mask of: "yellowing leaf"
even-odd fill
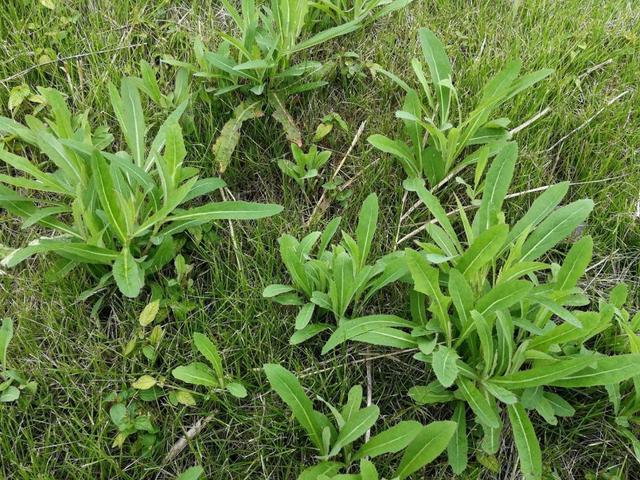
[[[144,327],[148,325],[154,321],[157,314],[159,310],[160,302],[158,299],[145,306],[139,317],[139,324]]]
[[[132,383],[132,387],[138,390],[147,390],[155,386],[157,382],[155,378],[149,375],[142,375],[139,379]]]
[[[188,392],[184,391],[177,391],[175,394],[175,398],[177,402],[183,405],[189,406],[193,406],[196,405],[196,401],[192,394]]]

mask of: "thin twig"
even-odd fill
[[[349,365],[355,365],[378,359],[393,357],[406,353],[414,352],[418,348],[412,348],[371,356],[365,356],[362,358],[349,362]],[[332,365],[334,366],[318,369],[315,367],[310,367],[302,371],[298,376],[298,378],[305,378],[314,375],[335,370],[342,367],[344,365]],[[328,360],[323,364],[328,364],[333,362],[332,360]]]
[[[401,209],[401,213],[396,230],[396,232],[394,242],[394,250],[396,246],[397,247],[399,238],[402,221],[404,217],[403,218],[403,213],[404,209],[408,196],[409,192],[405,190],[402,199]]]
[[[367,355],[366,364],[366,388],[367,386],[366,394],[366,403],[367,407],[372,405],[373,383],[372,366],[372,362],[371,358]],[[371,427],[365,432],[365,443],[369,441],[371,434]],[[367,353],[369,350],[367,347]]]
[[[186,447],[189,441],[193,439],[203,430],[205,426],[213,420],[214,415],[210,415],[200,419],[173,445],[164,459],[165,464],[170,462],[176,458]]]
[[[364,130],[366,123],[366,119],[360,125],[354,137],[350,146],[338,165],[336,169],[330,178],[330,182],[334,180],[340,171],[344,164],[346,160],[357,143]],[[326,194],[327,190],[324,190],[317,204],[309,218],[306,223],[306,226],[309,226],[312,222],[317,213],[324,211],[328,207],[328,203],[326,199]]]
[[[591,67],[584,72],[582,74],[578,76],[579,81],[580,80],[586,76],[587,76],[595,71],[600,69],[612,63],[613,63],[613,59],[609,59],[601,63]]]
[[[532,124],[539,119],[547,114],[551,111],[551,107],[547,107],[536,114],[528,120],[516,127],[509,131],[509,135],[514,135]]]
[[[607,102],[605,106],[600,109],[593,115],[582,124],[564,136],[550,147],[547,150],[547,152],[552,151],[556,147],[564,142],[568,138],[572,135],[586,127],[588,125],[599,115],[607,108],[624,96],[631,92],[630,90],[626,90]]]
[[[116,47],[95,51],[87,52],[59,58],[38,64],[33,65],[23,70],[4,79],[0,80],[0,83],[5,83],[21,77],[38,68],[52,64],[99,54],[103,54],[126,49],[135,48],[147,45],[146,41],[141,43],[138,43]]]

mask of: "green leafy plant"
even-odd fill
[[[190,71],[186,68],[179,68],[176,73],[173,91],[167,94],[163,93],[158,81],[158,69],[154,67],[143,59],[140,63],[140,67],[141,77],[130,77],[139,90],[149,97],[153,102],[164,110],[169,111],[173,111],[182,104],[190,99],[189,83],[190,79]]]
[[[125,346],[123,352],[125,357],[132,357],[140,351],[152,366],[157,360],[161,342],[165,333],[163,328],[159,325],[154,325],[150,332],[148,328],[155,320],[158,314],[160,306],[160,300],[155,300],[146,305],[140,314],[138,320],[139,326],[133,337]]]
[[[436,377],[429,385],[411,388],[410,394],[419,404],[452,403],[458,430],[448,450],[449,462],[456,474],[466,469],[468,452],[466,418],[471,412],[484,433],[480,448],[488,455],[496,454],[503,425],[501,413],[505,408],[518,452],[523,477],[539,479],[543,476],[541,451],[528,411],[535,411],[548,423],[555,425],[560,417],[573,415],[574,409],[555,389],[589,387],[622,382],[636,375],[640,354],[602,355],[588,349],[587,341],[611,326],[615,307],[606,303],[597,312],[568,309],[588,304],[589,300],[576,284],[591,260],[592,240],[587,235],[572,245],[561,265],[542,262],[544,255],[573,233],[594,207],[590,200],[579,200],[558,208],[568,189],[567,183],[552,186],[535,200],[528,211],[510,228],[502,211],[503,202],[511,181],[517,157],[517,146],[511,142],[498,153],[487,174],[484,194],[473,222],[469,221],[463,208],[459,210],[464,238],[460,238],[441,205],[418,178],[405,181],[405,188],[416,192],[440,225],[430,224],[427,230],[430,242],[421,242],[421,251],[405,250],[406,261],[413,281],[411,300],[412,326],[408,327],[405,320],[389,319],[384,323],[360,319],[342,322],[325,345],[324,353],[347,340],[386,345],[375,337],[382,329],[386,334],[413,340],[420,350],[414,358],[427,363]]]
[[[520,77],[520,61],[512,61],[484,86],[480,99],[472,111],[463,117],[464,108],[461,104],[452,77],[452,69],[443,44],[430,30],[423,28],[418,32],[425,63],[428,67],[429,79],[425,74],[423,63],[416,59],[411,62],[420,86],[416,90],[391,73],[378,69],[382,73],[388,75],[406,91],[403,108],[395,114],[404,122],[404,139],[393,140],[378,133],[367,138],[374,147],[393,156],[399,160],[408,178],[425,178],[432,188],[448,177],[452,170],[458,171],[468,165],[477,164],[476,178],[480,176],[488,158],[496,154],[509,137],[507,127],[510,121],[505,118],[492,118],[492,112],[519,93],[550,75],[553,70],[543,69]],[[462,161],[457,160],[469,147],[486,144],[488,148],[468,154]],[[453,107],[457,108],[458,116],[457,123],[453,118]]]
[[[323,413],[313,408],[313,402],[305,393],[296,376],[278,364],[268,364],[263,367],[272,388],[289,407],[299,424],[307,433],[312,444],[319,452],[318,458],[319,463],[304,470],[299,476],[298,480],[315,480],[353,478],[365,480],[378,480],[378,472],[371,460],[382,455],[403,452],[400,462],[391,478],[399,480],[405,479],[435,459],[445,450],[456,430],[456,422],[448,421],[433,422],[426,427],[415,421],[402,421],[390,428],[386,429],[366,440],[362,438],[378,421],[380,412],[376,404],[362,407],[363,395],[362,389],[359,385],[350,389],[346,403],[338,408],[321,399],[332,413],[333,422]],[[353,470],[359,465],[360,473],[345,477],[344,472]]]
[[[0,174],[0,182],[30,192],[28,197],[0,184],[0,206],[21,219],[24,228],[37,224],[50,231],[52,235],[32,241],[28,246],[14,250],[1,261],[4,267],[13,267],[35,254],[52,252],[61,257],[55,268],[63,275],[79,264],[88,264],[91,272],[100,278],[97,289],[102,289],[113,281],[125,296],[136,297],[144,286],[145,276],[158,271],[176,255],[178,242],[173,239],[186,230],[219,219],[255,219],[277,214],[282,209],[279,205],[242,202],[212,202],[193,208],[185,208],[187,202],[222,188],[226,184],[219,178],[199,178],[197,169],[185,165],[187,152],[178,120],[186,107],[185,101],[166,118],[150,142],[138,88],[133,80],[124,78],[119,91],[110,85],[111,102],[127,149],[112,153],[105,150],[111,143],[111,137],[103,128],[93,134],[86,116],[72,117],[61,93],[52,89],[40,89],[51,109],[52,117],[45,123],[31,116],[26,117],[26,126],[0,116],[0,130],[28,144],[27,155],[34,149],[44,154],[44,161],[35,155],[31,160],[0,148],[0,160],[22,175]]]
[[[200,362],[193,362],[187,365],[177,367],[173,369],[172,376],[178,380],[194,385],[204,386],[208,388],[208,396],[220,391],[226,390],[235,397],[240,398],[246,397],[247,393],[246,389],[239,381],[231,379],[225,374],[222,359],[215,344],[204,334],[195,332],[193,335],[193,342],[196,348],[206,359],[209,362],[210,366]]]
[[[336,125],[345,132],[349,132],[349,127],[345,120],[339,114],[335,112],[331,112],[323,117],[321,123],[317,126],[316,130],[312,139],[313,142],[318,142],[326,137],[330,133],[331,133]]]
[[[614,410],[614,418],[613,425],[617,432],[629,442],[636,458],[640,463],[640,440],[633,430],[634,425],[640,424],[640,374],[634,376],[629,380],[605,385]],[[615,308],[615,324],[616,328],[612,330],[606,343],[608,350],[621,354],[640,354],[640,311],[633,316],[624,308],[628,295],[628,287],[624,284],[620,284],[611,291],[608,303]]]
[[[204,474],[204,469],[200,466],[194,466],[189,468],[176,477],[176,480],[198,480]]]
[[[272,284],[264,289],[263,296],[285,305],[301,306],[295,321],[296,332],[291,338],[291,344],[300,343],[332,327],[330,323],[312,323],[313,315],[331,313],[339,326],[348,315],[357,315],[363,305],[379,290],[407,274],[407,268],[402,256],[392,253],[381,258],[373,264],[367,263],[378,222],[378,200],[376,194],[371,194],[363,201],[354,238],[344,231],[340,243],[329,248],[332,240],[338,230],[341,218],[337,217],[328,224],[323,232],[314,231],[299,241],[290,235],[282,235],[279,240],[281,258],[291,277],[292,285]]]
[[[319,174],[319,170],[327,163],[331,156],[331,152],[326,150],[319,152],[316,145],[312,145],[307,153],[295,144],[291,144],[291,150],[295,163],[286,159],[279,159],[278,166],[283,173],[291,178],[302,188],[304,188],[304,181],[316,178]]]
[[[110,392],[105,398],[105,402],[112,403],[109,409],[109,418],[118,431],[112,444],[112,448],[122,448],[127,440],[131,438],[135,438],[131,446],[131,451],[146,456],[151,455],[157,443],[158,428],[154,424],[151,415],[143,411],[139,402],[134,398],[135,390],[131,389],[126,389],[121,392]]]
[[[220,32],[221,41],[216,52],[208,51],[200,40],[196,40],[194,48],[197,66],[169,59],[164,60],[176,66],[189,68],[195,76],[205,78],[212,83],[211,89],[217,97],[226,98],[228,104],[235,105],[232,116],[223,127],[214,146],[216,161],[222,173],[226,170],[239,140],[242,125],[245,121],[262,116],[265,109],[271,111],[275,119],[282,124],[289,141],[302,146],[301,133],[284,105],[288,96],[318,88],[326,84],[324,77],[328,71],[319,61],[295,61],[296,54],[353,31],[360,27],[359,21],[348,22],[309,36],[309,25],[307,19],[309,8],[309,0],[272,0],[271,5],[256,6],[253,0],[243,1],[241,11],[236,10],[229,0],[222,0],[224,7],[233,20],[239,33],[237,37]]]
[[[331,22],[337,25],[355,20],[365,22],[372,22],[403,8],[410,4],[414,0],[318,0],[311,3],[312,6],[323,13]],[[318,22],[323,23],[321,18]]]
[[[0,327],[0,403],[6,403],[13,402],[19,399],[22,393],[33,395],[37,389],[37,383],[33,381],[28,381],[18,371],[9,368],[8,359],[8,349],[14,333],[12,319],[4,318]]]

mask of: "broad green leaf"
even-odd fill
[[[300,473],[297,480],[319,480],[323,478],[333,478],[334,475],[338,473],[343,466],[342,462],[329,461],[325,461],[316,465],[309,467]]]
[[[575,409],[565,400],[559,395],[555,393],[551,392],[544,392],[544,396],[551,405],[553,409],[556,416],[565,417],[572,417],[575,413]]]
[[[319,422],[311,401],[305,394],[296,376],[278,364],[265,364],[263,368],[271,386],[285,403],[290,407],[294,416],[309,435],[312,442],[323,453],[322,428]]]
[[[262,296],[265,298],[272,298],[282,294],[291,292],[296,290],[292,286],[288,285],[278,284],[271,284],[266,287],[263,291]]]
[[[505,241],[508,233],[508,226],[503,224],[495,225],[484,231],[476,238],[470,246],[457,261],[456,267],[468,280],[478,271],[487,264],[495,260]]]
[[[412,172],[414,176],[419,176],[420,173],[415,170],[413,154],[410,148],[403,142],[389,139],[388,137],[379,134],[375,134],[368,137],[367,141],[377,149],[383,152],[388,153],[398,158],[401,162],[407,173]]]
[[[121,127],[127,143],[130,149],[136,165],[143,166],[145,162],[145,141],[146,127],[139,92],[134,81],[130,78],[124,78],[121,83],[121,111],[122,117],[119,118]]]
[[[197,480],[201,477],[204,472],[203,467],[199,466],[195,466],[189,468],[176,477],[176,480]]]
[[[418,179],[408,179],[403,182],[405,189],[416,192],[418,196],[441,226],[448,236],[450,241],[455,245],[458,251],[462,251],[457,235],[452,225],[446,212],[439,201],[438,198],[426,189],[423,182]]]
[[[241,383],[237,382],[230,382],[225,387],[229,393],[233,396],[237,398],[245,398],[247,395],[247,391],[245,387]]]
[[[116,252],[95,246],[79,243],[39,239],[26,247],[14,250],[4,257],[0,263],[4,267],[11,268],[37,253],[44,253],[52,251],[74,260],[85,263],[102,264],[108,265],[115,261],[120,255]]]
[[[289,345],[297,345],[304,342],[317,335],[331,328],[331,326],[327,324],[323,323],[313,323],[308,325],[302,329],[296,330],[289,340]]]
[[[364,333],[357,336],[352,340],[365,343],[372,345],[390,347],[400,349],[415,348],[417,344],[416,340],[411,334],[395,328],[383,327]]]
[[[522,280],[512,280],[496,286],[483,296],[476,302],[475,309],[483,316],[487,317],[497,311],[507,309],[525,298],[532,288],[532,283]]]
[[[427,385],[421,386],[415,386],[410,388],[408,394],[417,404],[422,405],[445,403],[454,400],[453,392],[446,389],[437,380]]]
[[[383,454],[399,452],[409,444],[421,430],[422,426],[419,422],[413,421],[402,421],[396,425],[370,438],[354,455],[353,459],[356,461],[362,458],[373,458]]]
[[[359,464],[360,468],[360,480],[379,480],[379,475],[375,466],[371,461],[365,459],[361,459]]]
[[[136,381],[132,383],[132,388],[139,390],[147,390],[153,387],[157,384],[157,380],[153,377],[149,375],[143,375],[136,380]]]
[[[352,415],[340,430],[331,450],[329,454],[331,456],[338,454],[345,446],[349,445],[366,433],[375,423],[379,416],[379,408],[375,405],[371,405],[360,410]]]
[[[640,354],[624,354],[622,355],[589,357],[594,363],[597,362],[596,366],[584,369],[568,375],[562,378],[553,380],[549,385],[567,388],[586,387],[601,386],[618,383],[626,380],[637,374],[640,363]]]
[[[182,201],[183,204],[193,199],[207,194],[218,190],[226,186],[226,182],[221,179],[217,177],[210,177],[208,178],[198,179],[195,183],[190,191],[187,195]]]
[[[131,254],[128,248],[124,248],[116,259],[112,268],[113,276],[120,291],[127,297],[134,298],[138,296],[144,284],[144,273],[138,263]]]
[[[512,83],[518,76],[521,66],[521,62],[518,60],[514,60],[509,62],[506,66],[488,81],[483,88],[482,93],[481,105],[491,104],[496,102],[507,94]]]
[[[429,69],[432,79],[432,83],[436,91],[440,112],[441,125],[447,121],[448,117],[451,100],[451,90],[447,87],[443,86],[443,81],[451,80],[452,74],[451,64],[441,41],[429,30],[423,27],[419,31],[419,37],[424,57]]]
[[[364,267],[367,258],[371,249],[372,240],[376,230],[378,215],[378,199],[376,194],[372,193],[364,201],[360,210],[358,223],[356,231],[356,238],[360,251],[360,268]]]
[[[494,345],[492,331],[493,333],[493,324],[488,322],[486,318],[475,310],[472,310],[471,315],[477,331],[480,342],[480,348],[482,355],[482,359],[484,363],[484,373],[486,374],[492,371],[493,367],[495,346]]]
[[[540,447],[532,424],[524,408],[521,404],[517,403],[516,404],[507,406],[508,414],[512,428],[514,438],[520,461],[520,466],[524,479],[540,479],[542,476],[542,457]]]
[[[540,366],[536,366],[529,369],[516,372],[505,376],[495,377],[487,382],[511,390],[515,390],[548,385],[552,385],[555,381],[565,378],[574,373],[583,370],[591,365],[596,363],[596,358],[589,356],[583,356],[559,361]]]
[[[194,362],[185,366],[179,366],[172,370],[172,377],[190,384],[206,386],[207,387],[220,387],[219,383],[212,370],[206,364],[199,362]]]
[[[456,383],[458,385],[460,393],[474,413],[480,422],[492,428],[499,428],[501,424],[500,420],[496,412],[485,396],[479,391],[473,382],[463,377],[459,377]]]
[[[429,265],[424,257],[414,250],[406,249],[405,254],[407,262],[414,284],[415,290],[428,296],[432,303],[429,309],[436,317],[442,330],[449,339],[450,337],[450,330],[451,328],[449,320],[448,309],[451,299],[443,294],[440,289],[439,282],[439,271],[435,268]]]
[[[349,391],[347,397],[347,401],[344,405],[340,413],[342,417],[345,421],[349,420],[360,408],[362,404],[363,393],[361,385],[354,385]]]
[[[437,378],[441,385],[445,387],[450,387],[457,379],[459,370],[458,368],[457,361],[459,357],[457,353],[454,349],[441,345],[432,353],[432,367]]]
[[[168,196],[172,195],[180,180],[180,175],[182,168],[183,161],[186,156],[186,151],[181,126],[176,122],[167,126],[164,153],[162,156],[162,161],[156,162],[159,166],[158,170],[161,175],[162,185],[165,198],[165,204],[169,202]]]
[[[0,403],[8,403],[17,400],[20,396],[20,390],[16,387],[11,384],[8,388],[0,393]]]
[[[296,317],[295,324],[295,329],[300,330],[304,328],[308,325],[312,318],[315,308],[315,304],[311,303],[306,303],[300,310]]]
[[[352,20],[352,21],[324,30],[309,38],[293,46],[287,50],[289,54],[304,50],[332,39],[352,32],[360,28],[360,24],[359,20]]]
[[[550,268],[548,264],[540,262],[526,261],[528,262],[518,262],[505,269],[501,269],[499,276],[498,283],[506,283],[512,280],[515,280],[534,272]]]
[[[349,320],[345,320],[341,322],[339,326],[331,336],[322,349],[322,354],[326,354],[337,346],[368,332],[376,331],[388,327],[400,327],[413,328],[413,323],[393,315],[371,315]]]
[[[141,313],[139,317],[138,322],[142,327],[145,327],[154,321],[156,317],[159,310],[160,304],[160,300],[155,300],[146,305]]]
[[[20,171],[31,176],[42,184],[42,188],[46,188],[54,192],[63,193],[69,193],[70,188],[64,184],[53,175],[45,173],[27,159],[23,157],[19,156],[0,148],[0,160]],[[6,176],[8,178],[2,177],[7,184],[12,177]],[[2,118],[0,116],[0,130]]]
[[[177,233],[189,228],[216,220],[247,220],[264,218],[272,216],[281,212],[283,208],[279,205],[273,204],[267,204],[239,201],[227,201],[223,202],[216,202],[186,210],[175,211],[174,214],[167,218],[165,222],[173,222],[162,232],[166,235]]]
[[[514,225],[507,238],[507,244],[511,244],[515,240],[526,230],[530,228],[534,228],[548,216],[559,204],[567,193],[569,186],[569,182],[562,182],[551,186],[534,201],[525,215],[521,217],[519,221]]]
[[[485,381],[482,385],[484,386],[487,391],[494,397],[503,403],[508,404],[513,404],[518,402],[518,396],[512,392],[500,386],[489,381]]]
[[[93,169],[94,184],[103,210],[108,218],[110,227],[121,242],[125,243],[128,241],[129,233],[126,219],[120,203],[116,196],[114,184],[107,162],[101,154],[95,153],[92,158],[91,164]]]
[[[468,460],[468,445],[466,427],[466,411],[464,402],[457,402],[452,419],[457,425],[456,430],[449,443],[447,448],[448,462],[456,476],[461,473],[466,469]]]
[[[212,366],[220,382],[224,379],[224,374],[221,357],[216,346],[208,337],[201,333],[195,332],[193,335],[193,341],[196,348],[209,362]]]
[[[557,210],[550,214],[536,229],[529,237],[523,246],[522,253],[523,251],[522,261],[535,260],[566,238],[587,218],[593,208],[593,201],[585,199],[576,201]]]
[[[461,328],[464,329],[471,324],[471,318],[470,313],[473,307],[474,301],[474,294],[470,286],[462,274],[456,269],[451,269],[449,272],[448,290],[451,296],[453,304],[457,313]]]
[[[322,233],[320,239],[317,252],[317,257],[320,258],[327,248],[329,244],[333,238],[339,227],[341,221],[341,217],[336,217],[329,222]]]
[[[407,446],[395,475],[401,480],[407,477],[435,459],[445,450],[455,432],[457,427],[455,422],[447,421],[434,422],[422,428],[411,443]]]
[[[584,273],[591,260],[593,248],[593,239],[589,236],[585,236],[576,242],[571,248],[567,254],[558,273],[557,280],[557,289],[561,291],[573,288],[577,283],[579,279]]]
[[[568,323],[557,325],[546,331],[542,334],[531,339],[529,344],[529,348],[545,352],[554,345],[562,345],[573,342],[580,341],[584,341],[600,330],[606,328],[611,321],[603,318],[602,314],[597,312],[575,312],[576,316],[582,325],[582,329]]]
[[[477,236],[497,223],[498,219],[498,214],[501,212],[503,203],[512,179],[518,152],[517,144],[513,143],[508,143],[493,160],[492,164],[487,173],[481,204],[474,220],[474,229]]]
[[[333,260],[333,281],[332,288],[329,293],[332,298],[332,303],[334,312],[338,317],[342,317],[346,311],[353,296],[355,280],[354,276],[355,272],[354,260],[348,253],[341,251],[334,255]]]
[[[7,370],[7,356],[8,346],[13,336],[13,323],[11,319],[7,318],[2,318],[2,324],[0,328],[0,361],[3,370]]]

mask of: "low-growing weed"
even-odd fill
[[[310,24],[309,19],[310,2],[306,0],[273,0],[270,5],[256,6],[253,1],[242,2],[242,8],[240,12],[227,0],[223,0],[224,7],[235,23],[239,36],[220,33],[221,41],[216,52],[209,51],[200,40],[196,40],[194,50],[197,65],[186,64],[167,57],[166,62],[192,71],[196,77],[201,77],[210,82],[209,90],[233,106],[233,113],[222,129],[213,149],[220,172],[224,172],[228,166],[239,139],[242,126],[245,121],[262,116],[267,109],[283,127],[289,141],[302,146],[301,134],[285,105],[289,96],[318,88],[326,84],[324,77],[328,72],[321,62],[315,61],[295,62],[296,54],[358,29],[362,25],[358,19],[309,35]]]
[[[0,329],[0,403],[7,403],[16,401],[20,399],[23,393],[30,395],[35,394],[37,387],[37,383],[33,381],[28,381],[21,373],[14,369],[9,368],[8,359],[7,361],[9,345],[13,337],[13,321],[7,318],[3,318]]]
[[[106,151],[113,139],[102,127],[93,132],[86,116],[73,116],[59,91],[41,88],[53,115],[45,123],[31,115],[26,117],[27,126],[0,116],[0,131],[29,145],[24,152],[31,156],[32,148],[44,155],[46,162],[36,156],[30,160],[0,148],[0,160],[22,175],[0,174],[0,182],[29,192],[29,197],[0,184],[0,205],[22,220],[23,228],[37,224],[51,231],[51,236],[40,238],[8,254],[1,262],[4,267],[13,267],[35,254],[54,252],[61,258],[54,268],[62,276],[78,265],[85,264],[99,278],[98,289],[113,282],[126,297],[137,297],[145,283],[145,277],[163,268],[177,253],[175,237],[190,228],[221,219],[252,219],[270,216],[282,211],[279,205],[242,202],[212,202],[190,209],[185,207],[187,202],[220,189],[226,184],[219,178],[198,178],[198,169],[184,165],[187,154],[179,120],[186,107],[186,100],[170,114],[150,142],[138,88],[134,79],[124,78],[119,91],[110,85],[111,103],[127,148],[113,153]]]
[[[361,386],[351,387],[345,404],[337,407],[320,398],[333,416],[333,422],[323,413],[313,408],[313,402],[305,393],[296,376],[278,364],[266,364],[264,369],[271,387],[289,407],[301,427],[306,431],[311,442],[318,451],[318,463],[304,470],[299,476],[298,480],[310,480],[356,478],[363,480],[378,480],[378,471],[372,460],[382,455],[404,452],[391,478],[395,480],[405,479],[438,457],[447,447],[456,430],[456,422],[448,421],[433,422],[426,426],[414,421],[402,421],[366,440],[362,438],[379,421],[380,412],[376,404],[362,407],[363,393]],[[358,467],[360,472],[354,473]]]
[[[452,68],[443,44],[430,30],[423,28],[418,32],[425,63],[428,67],[429,80],[425,74],[423,63],[415,58],[411,63],[419,83],[418,89],[414,89],[401,79],[380,67],[376,70],[389,76],[406,91],[403,108],[395,114],[404,124],[404,139],[394,140],[379,134],[371,135],[368,140],[375,148],[392,155],[399,160],[408,178],[425,178],[432,188],[447,178],[453,168],[457,171],[469,165],[478,164],[476,177],[480,177],[488,158],[496,154],[510,135],[507,128],[509,120],[505,118],[491,118],[492,113],[501,105],[549,75],[553,72],[547,69],[520,76],[520,61],[512,61],[500,72],[487,82],[482,91],[481,98],[473,110],[464,117],[465,109],[454,86]],[[475,151],[467,155],[462,161],[457,160],[469,147],[486,144],[490,147],[481,152]],[[453,118],[457,109],[457,122]]]
[[[281,258],[292,280],[292,285],[272,284],[264,289],[263,296],[285,305],[295,305],[301,307],[295,321],[296,331],[290,340],[292,344],[300,343],[328,329],[332,329],[334,324],[340,325],[348,315],[357,315],[363,305],[379,290],[402,277],[408,272],[402,255],[393,253],[382,257],[373,264],[367,264],[377,226],[379,209],[377,195],[371,194],[365,200],[360,210],[355,238],[343,231],[341,243],[330,245],[340,225],[341,218],[337,217],[328,223],[323,232],[317,231],[312,232],[299,241],[287,233],[279,238]],[[312,319],[328,314],[333,316],[332,323],[313,323]]]
[[[105,397],[104,401],[112,404],[109,409],[109,416],[113,424],[117,429],[117,433],[112,444],[112,448],[122,448],[129,437],[134,439],[131,448],[132,453],[144,456],[148,456],[152,454],[157,443],[158,428],[154,424],[150,413],[145,413],[139,401],[134,398],[136,393],[136,389],[126,389],[120,392],[111,392]]]
[[[209,391],[209,395],[225,390],[235,397],[239,398],[243,398],[247,396],[246,388],[239,381],[229,378],[224,371],[222,359],[215,344],[207,337],[203,334],[199,333],[194,333],[193,338],[193,343],[196,348],[206,359],[209,362],[210,366],[200,362],[193,362],[187,365],[177,367],[173,369],[172,376],[178,380],[185,382],[189,384],[207,387]]]
[[[528,211],[511,227],[506,223],[502,207],[513,173],[517,157],[517,146],[510,142],[496,156],[487,174],[484,194],[473,221],[469,221],[463,208],[459,210],[464,238],[460,238],[438,200],[426,189],[421,179],[405,180],[405,188],[416,193],[440,225],[430,224],[427,229],[430,242],[420,242],[421,251],[405,249],[405,259],[413,281],[413,291],[410,297],[411,321],[394,317],[357,319],[341,322],[323,349],[325,353],[349,339],[379,345],[389,345],[389,337],[404,347],[414,345],[420,349],[415,358],[426,363],[436,376],[429,385],[412,387],[410,394],[418,404],[450,403],[459,429],[448,449],[449,463],[455,473],[461,473],[467,466],[469,428],[465,421],[470,413],[484,434],[479,446],[486,455],[496,455],[504,427],[501,413],[505,408],[519,456],[522,474],[528,478],[541,478],[543,470],[541,451],[529,414],[534,411],[552,426],[558,423],[557,417],[571,416],[575,411],[557,390],[616,384],[636,376],[640,354],[602,355],[589,349],[587,341],[611,327],[615,307],[604,303],[598,311],[568,310],[589,304],[589,299],[577,285],[591,259],[592,241],[587,235],[572,245],[561,265],[542,262],[545,254],[573,233],[589,214],[594,204],[589,200],[580,200],[558,208],[568,189],[567,183],[552,186],[535,200]]]
[[[314,181],[319,174],[319,170],[327,163],[331,156],[331,152],[326,150],[318,151],[317,145],[312,145],[307,153],[295,144],[291,144],[291,151],[295,162],[285,159],[278,160],[278,166],[283,173],[294,180],[302,189],[306,180]]]

